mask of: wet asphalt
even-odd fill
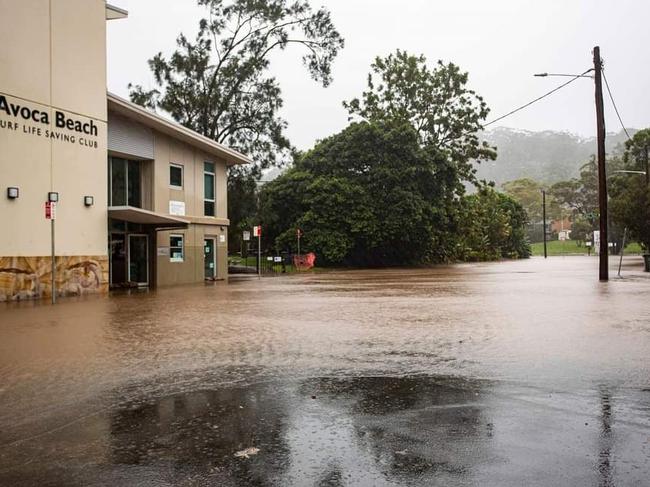
[[[525,261],[445,266],[428,269],[400,269],[333,272],[258,279],[242,278],[220,283],[63,300],[53,307],[45,303],[13,303],[0,306],[0,486],[80,486],[321,486],[536,485],[597,486],[650,485],[650,280],[637,256],[625,259],[622,278],[599,284],[596,258],[560,257]]]

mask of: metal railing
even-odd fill
[[[266,252],[262,254],[260,263],[262,275],[277,275],[297,272],[298,271],[294,265],[294,254],[285,252],[277,253],[270,253]],[[254,255],[242,256],[238,253],[229,255],[228,260],[228,269],[230,274],[258,274],[258,256]]]

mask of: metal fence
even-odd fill
[[[294,265],[294,254],[284,252],[280,253],[262,253],[261,260],[261,275],[276,275],[289,273],[293,273],[298,271]],[[230,274],[258,274],[258,255],[241,256],[240,254],[231,254],[228,258],[228,269]]]

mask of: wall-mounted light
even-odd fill
[[[219,227],[219,228],[223,233],[223,227]]]
[[[59,200],[59,193],[57,192],[48,192],[48,201],[51,202],[58,202]]]
[[[84,196],[84,205],[87,207],[89,207],[93,205],[94,203],[94,197],[92,196]]]
[[[7,190],[7,198],[12,199],[17,199],[19,196],[19,188],[17,187],[8,187]]]

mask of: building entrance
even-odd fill
[[[215,238],[204,238],[204,273],[205,279],[214,279],[216,276],[216,263],[215,242]]]
[[[147,234],[136,234],[112,232],[110,236],[110,287],[135,286],[149,286],[149,240]]]
[[[127,282],[126,267],[127,258],[126,239],[126,235],[123,233],[110,233],[110,286],[119,285]]]
[[[140,286],[148,286],[149,282],[148,261],[148,235],[130,234],[128,236],[129,245],[128,260],[128,282]]]

